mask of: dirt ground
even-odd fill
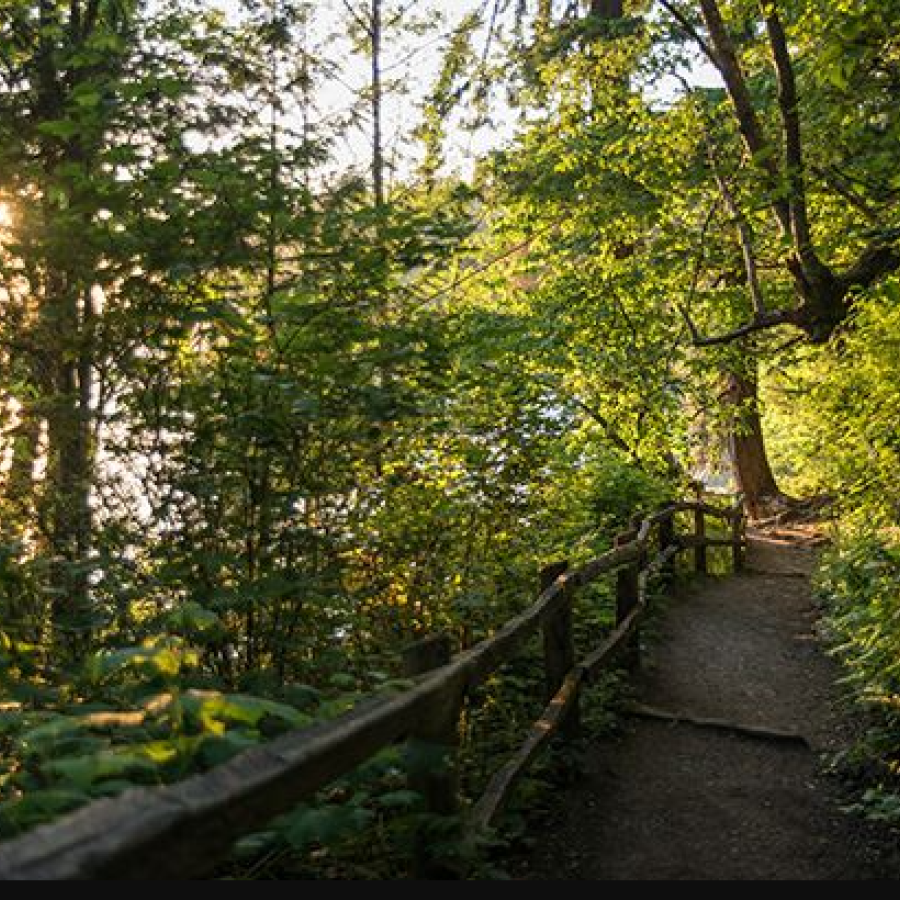
[[[841,812],[838,783],[823,774],[822,755],[838,749],[848,741],[851,727],[838,711],[837,669],[819,648],[809,578],[815,559],[813,550],[758,537],[753,543],[747,573],[735,579],[709,579],[675,602],[663,617],[637,693],[640,703],[669,712],[803,734],[810,746],[754,739],[739,734],[633,719],[620,739],[596,745],[588,754],[581,782],[559,797],[558,810],[543,832],[533,835],[539,846],[519,876],[527,880],[624,880],[788,881],[868,880],[900,877],[891,843],[876,829]]]

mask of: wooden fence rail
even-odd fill
[[[543,631],[549,706],[513,759],[493,778],[487,791],[470,814],[470,828],[489,828],[506,807],[519,780],[544,747],[559,735],[572,736],[579,730],[578,702],[583,688],[637,647],[636,637],[648,610],[650,581],[655,575],[666,576],[676,555],[692,549],[699,572],[707,573],[709,547],[732,547],[736,570],[742,566],[745,543],[745,520],[741,505],[725,510],[696,501],[669,506],[637,525],[610,552],[577,570],[562,565],[546,572],[538,602],[483,643],[448,662],[446,645],[438,639],[413,651],[407,662],[410,673],[420,675],[408,691],[370,701],[335,721],[284,736],[211,771],[172,786],[135,790],[115,799],[101,801],[0,847],[0,880],[155,880],[203,876],[228,857],[237,839],[259,829],[384,750],[408,739],[444,749],[448,771],[411,773],[411,781],[438,815],[455,813],[454,754],[460,716],[466,697],[519,655],[529,640]],[[574,607],[577,591],[617,572],[618,627],[600,648],[579,664],[575,664]],[[729,524],[729,540],[708,538],[706,519],[715,517]],[[694,535],[678,536],[677,517],[683,513],[694,514]]]

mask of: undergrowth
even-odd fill
[[[837,761],[840,768],[866,788],[858,808],[871,818],[900,826],[900,541],[888,532],[859,528],[846,534],[824,558],[817,580],[817,591],[827,610],[826,627],[834,654],[844,668],[843,685],[854,705],[862,712],[865,729],[856,744]]]

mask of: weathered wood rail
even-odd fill
[[[0,880],[155,880],[203,876],[228,857],[237,839],[260,828],[385,749],[405,740],[425,742],[445,749],[446,770],[411,773],[411,780],[437,814],[457,812],[453,758],[462,707],[470,694],[520,654],[529,640],[543,631],[549,704],[519,752],[493,779],[485,795],[470,812],[470,828],[489,828],[506,807],[517,783],[537,756],[555,737],[575,735],[579,728],[578,702],[585,685],[620,663],[624,654],[638,652],[636,637],[649,608],[651,578],[669,572],[677,555],[692,550],[698,572],[707,574],[710,547],[731,547],[736,570],[742,567],[746,541],[743,508],[721,509],[697,501],[668,506],[621,537],[614,550],[578,569],[558,565],[544,574],[543,592],[535,604],[482,644],[451,660],[445,643],[436,640],[410,654],[408,669],[419,677],[408,691],[370,701],[338,720],[289,735],[240,756],[217,769],[171,786],[132,791],[116,799],[102,801],[0,847]],[[617,572],[618,625],[601,647],[577,665],[574,632],[575,599],[578,591]],[[725,520],[729,527],[728,540],[709,538],[706,526],[709,517]],[[682,513],[693,514],[694,534],[678,536],[676,522]]]

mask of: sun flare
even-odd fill
[[[9,228],[13,223],[13,218],[11,208],[7,203],[0,201],[0,228]]]

